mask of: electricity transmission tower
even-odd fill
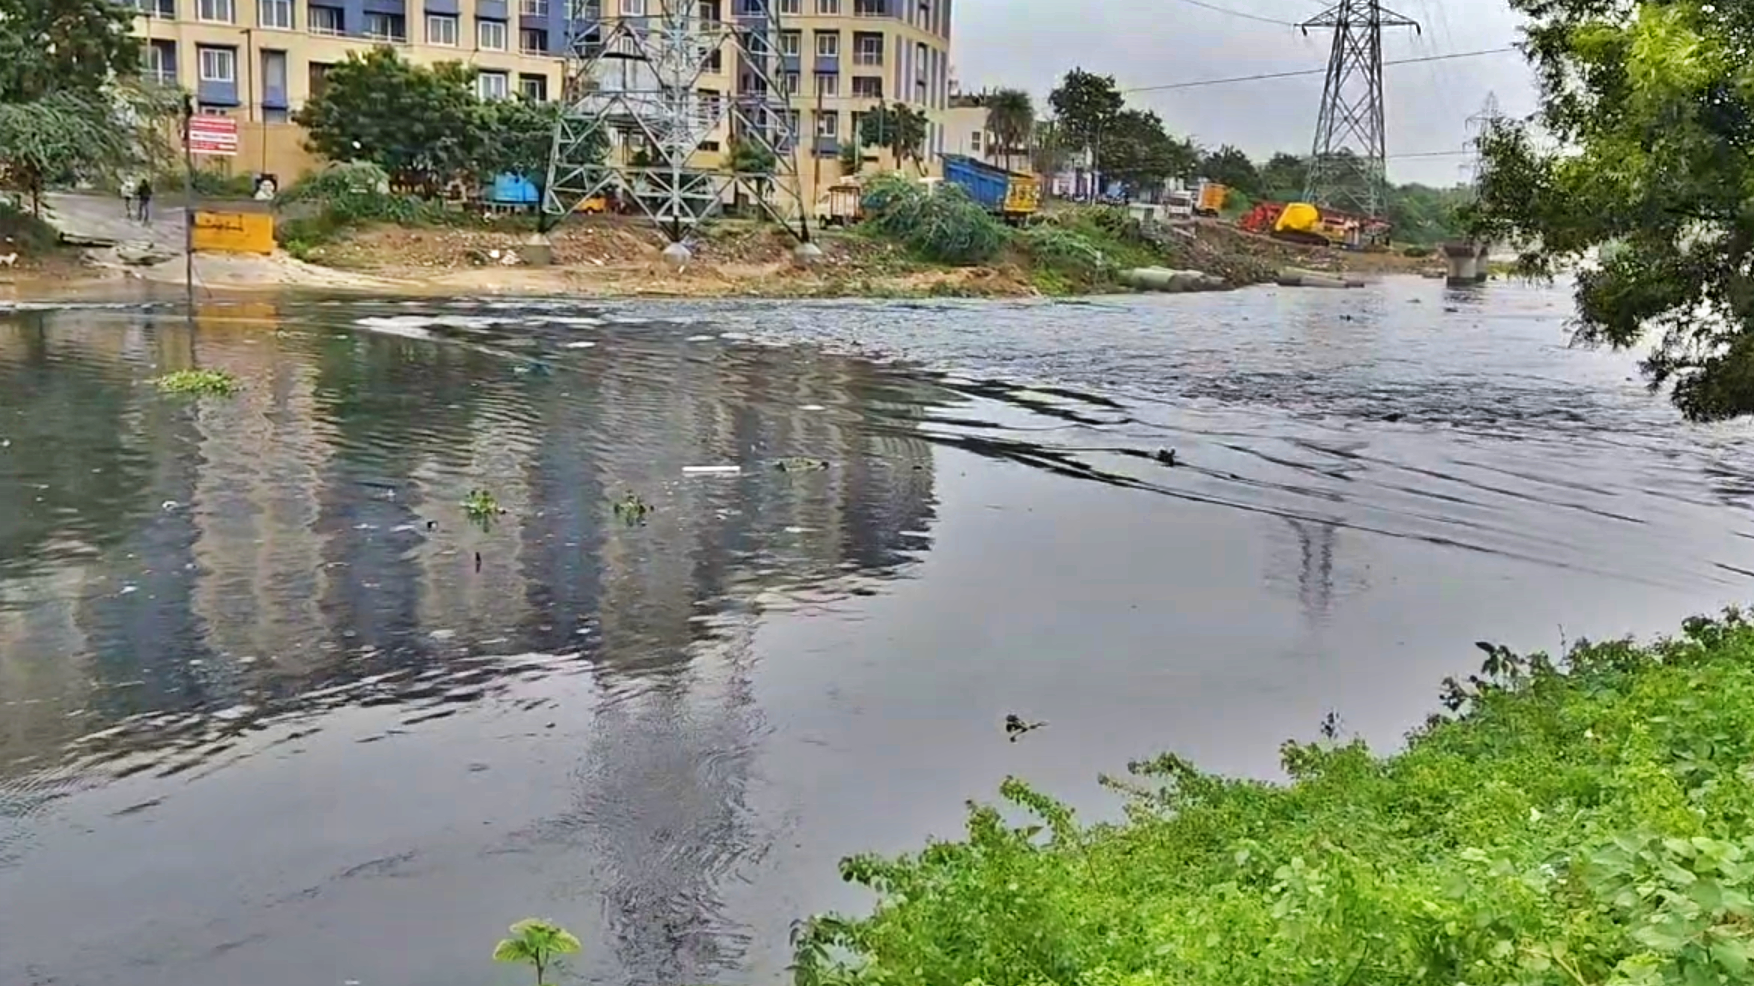
[[[1467,144],[1469,151],[1469,160],[1465,166],[1467,177],[1467,184],[1471,186],[1476,184],[1481,171],[1481,143],[1484,136],[1503,115],[1495,93],[1490,91],[1480,111],[1467,119],[1466,123],[1470,136]]]
[[[620,0],[620,14],[604,18],[602,0],[560,0],[569,4],[569,22],[576,27],[568,38],[564,112],[555,129],[543,207],[549,214],[568,215],[587,199],[613,193],[620,202],[634,204],[676,244],[734,195],[745,194],[768,216],[807,240],[795,155],[797,125],[784,88],[778,0]],[[702,90],[703,76],[722,74],[736,80],[733,92]],[[717,164],[706,163],[711,153],[720,155]],[[705,146],[719,141],[718,152]]]
[[[1299,26],[1307,36],[1311,29],[1331,29],[1332,41],[1325,83],[1304,191],[1308,202],[1377,219],[1385,206],[1386,164],[1381,37],[1384,28],[1419,27],[1417,21],[1383,8],[1379,0],[1338,0],[1330,8]]]

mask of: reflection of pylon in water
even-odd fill
[[[1301,556],[1299,579],[1299,599],[1307,615],[1319,619],[1325,619],[1332,605],[1333,593],[1333,555],[1337,528],[1335,524],[1289,520],[1290,524],[1298,538]]]

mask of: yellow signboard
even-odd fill
[[[275,248],[273,215],[265,213],[232,213],[196,212],[194,217],[193,244],[196,251],[272,254]]]

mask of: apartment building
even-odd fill
[[[322,86],[327,69],[353,53],[388,43],[419,64],[458,59],[479,69],[479,93],[485,98],[558,98],[562,89],[569,29],[587,37],[619,18],[657,15],[661,0],[602,0],[575,5],[572,0],[132,0],[139,12],[135,29],[147,41],[147,73],[193,93],[200,112],[238,118],[243,148],[236,169],[294,176],[316,163],[302,150],[291,115]],[[791,99],[796,133],[804,134],[822,165],[804,164],[808,181],[836,179],[841,142],[856,140],[860,116],[882,102],[900,100],[933,113],[927,148],[930,157],[943,149],[944,128],[937,115],[948,108],[951,0],[699,0],[702,17],[737,16],[770,2],[781,16],[782,85]],[[704,96],[744,90],[753,83],[727,50],[698,81]]]

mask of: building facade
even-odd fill
[[[616,18],[655,15],[661,0],[178,0],[136,0],[136,30],[146,41],[147,74],[194,94],[200,113],[228,115],[239,120],[242,148],[234,170],[277,173],[284,183],[318,163],[304,151],[292,115],[321,88],[328,67],[379,45],[391,45],[413,63],[461,61],[478,69],[478,91],[483,98],[555,99],[563,94],[569,31],[589,32]],[[943,149],[950,76],[951,0],[699,0],[701,16],[717,19],[760,1],[778,4],[786,69],[779,83],[787,89],[797,126],[820,162],[801,163],[806,183],[838,177],[840,144],[856,138],[860,115],[881,103],[900,100],[931,114],[926,151],[931,158]],[[703,93],[733,93],[735,63],[729,53],[698,81]]]

